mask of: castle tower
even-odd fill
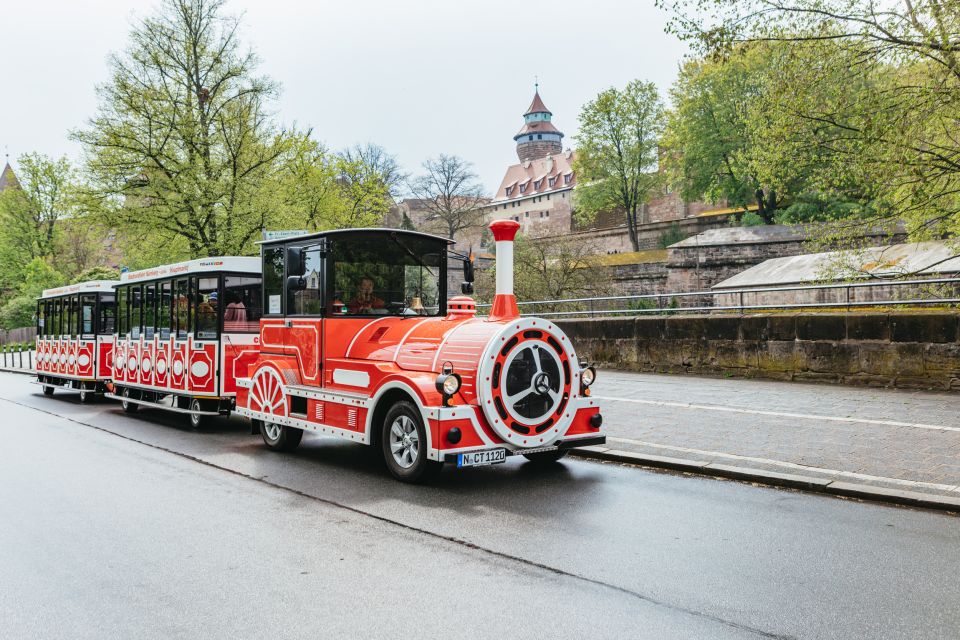
[[[551,122],[552,114],[544,105],[537,88],[532,102],[524,115],[525,126],[513,137],[517,144],[517,153],[521,162],[544,158],[549,155],[557,155],[562,153],[562,139],[564,134],[555,128]]]

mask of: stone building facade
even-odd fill
[[[633,251],[622,211],[604,212],[588,223],[578,222],[574,215],[573,194],[577,184],[577,177],[573,167],[575,152],[562,148],[563,133],[552,123],[553,114],[545,105],[537,89],[530,105],[524,114],[524,125],[514,138],[519,163],[509,166],[492,200],[483,212],[486,220],[511,219],[521,224],[521,233],[531,238],[548,240],[553,237],[575,237],[594,246],[597,253],[620,253]],[[686,202],[678,193],[664,190],[643,206],[640,215],[641,250],[657,248],[664,233],[671,229],[671,223],[679,222],[684,235],[693,235],[726,222],[730,216],[716,205],[700,202]]]

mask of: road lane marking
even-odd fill
[[[860,423],[951,432],[960,432],[960,427],[956,427],[865,418],[830,416],[743,408],[719,405],[713,405],[614,397],[610,396],[591,396],[597,400],[616,401],[667,407],[758,415],[800,419],[852,423]]]
[[[666,445],[631,439],[611,436],[607,436],[607,441],[644,446],[665,450],[726,458],[735,460],[774,465],[795,470],[802,470],[862,480],[882,481],[910,487],[924,487],[948,492],[960,490],[960,486],[902,479],[824,468],[778,460],[690,448],[671,445]]]

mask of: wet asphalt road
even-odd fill
[[[219,420],[201,434],[187,429],[179,416],[146,411],[132,418],[107,401],[85,406],[68,393],[45,399],[26,376],[0,375],[0,636],[15,638],[543,637],[658,638],[957,638],[960,625],[960,519],[952,516],[577,460],[541,472],[516,459],[494,468],[445,472],[432,487],[412,487],[392,481],[363,447],[307,435],[297,454],[277,454],[264,449],[242,420]]]

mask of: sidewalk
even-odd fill
[[[627,373],[601,370],[593,392],[601,404],[608,436],[606,445],[579,452],[585,456],[806,489],[851,496],[960,511],[960,395],[812,384]]]

